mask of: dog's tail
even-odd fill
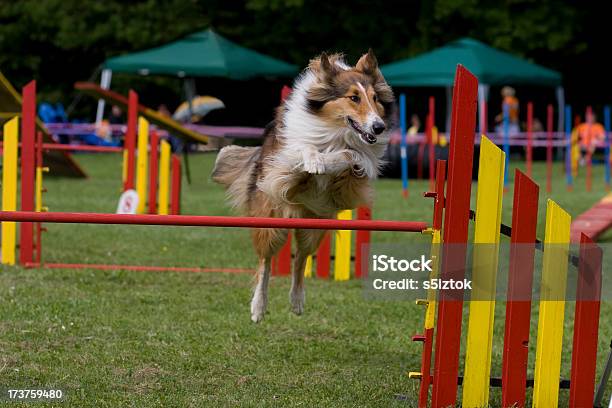
[[[249,186],[255,181],[256,173],[256,165],[260,155],[261,147],[244,147],[232,145],[222,148],[218,153],[212,173],[212,179],[216,182],[226,187],[229,200],[233,207],[245,210],[249,198],[250,190]]]

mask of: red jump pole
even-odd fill
[[[354,272],[354,276],[358,279],[367,276],[368,258],[370,239],[370,231],[358,230],[356,232],[356,236]],[[371,220],[371,209],[365,206],[357,208],[357,220]]]
[[[446,208],[443,242],[447,244],[463,244],[451,250],[445,245],[441,267],[441,278],[462,280],[465,276],[464,265],[465,267],[468,234],[474,143],[474,136],[476,128],[478,79],[459,63],[457,67],[453,92],[449,155]],[[439,293],[432,400],[432,408],[441,408],[455,405],[457,395],[463,300],[463,290],[444,290]]]
[[[181,167],[181,162],[179,156],[172,154],[171,167],[172,172],[171,179],[171,192],[170,215],[179,215],[181,207],[181,174],[182,176]]]
[[[593,405],[597,356],[598,326],[600,311],[602,255],[602,250],[586,235],[582,232],[580,242],[579,268],[577,288],[572,355],[569,407],[589,407]]]
[[[159,136],[157,130],[152,130],[150,137],[150,149],[149,172],[149,185],[148,210],[149,214],[157,214],[157,201],[158,179],[158,173],[159,157],[158,153],[159,147]]]
[[[527,138],[526,161],[526,166],[527,174],[530,178],[532,175],[533,141],[533,103],[528,101],[527,110]]]
[[[515,173],[514,198],[512,217],[512,227],[506,310],[502,371],[502,407],[509,407],[514,406],[525,407],[525,401],[528,359],[528,346],[531,311],[531,303],[538,208],[539,188],[530,178],[517,169]]]
[[[21,148],[21,211],[34,211],[35,166],[35,132],[36,110],[36,81],[32,80],[22,90],[22,95]],[[20,225],[20,250],[19,261],[22,266],[33,262],[33,238],[34,230],[32,222],[25,222]]]
[[[552,192],[552,182],[553,150],[553,117],[554,113],[552,104],[549,104],[547,108],[547,143],[546,150],[547,172],[547,192],[550,193]]]
[[[435,126],[435,98],[431,95],[429,99],[430,125],[430,130],[428,136],[428,146],[429,178],[429,189],[432,190],[435,188],[435,153],[433,141],[433,130]]]
[[[42,261],[42,235],[43,229],[42,225],[39,221],[36,225],[36,241],[35,245],[36,253],[36,262],[40,264]],[[44,164],[43,161],[43,135],[41,131],[37,131],[36,158],[36,168],[42,169]],[[36,203],[35,207],[42,210],[42,202]],[[35,194],[36,196],[36,200],[40,199],[42,201],[42,195],[38,196],[36,190]],[[40,193],[44,192],[44,188]]]
[[[431,384],[431,362],[433,350],[434,334],[434,328],[426,326],[422,337],[414,336],[413,339],[419,338],[423,339],[423,349],[421,361],[421,374],[422,374],[419,391],[418,408],[428,408],[429,388]],[[444,193],[446,177],[446,160],[437,160],[436,171],[436,186],[434,200],[433,222],[432,229],[440,231],[442,227],[443,212],[445,201]],[[430,196],[428,193],[426,196]]]
[[[277,258],[277,264],[276,275],[283,276],[290,275],[291,271],[291,232],[289,232],[287,236],[287,240],[286,242],[279,252]]]
[[[134,189],[135,167],[135,154],[137,129],[138,107],[138,94],[134,91],[130,89],[128,99],[127,129],[124,142],[124,148],[127,152],[126,175],[126,179],[124,185],[124,190]]]
[[[317,260],[316,275],[319,278],[328,279],[330,272],[331,243],[330,233],[326,232],[317,252],[316,259]]]

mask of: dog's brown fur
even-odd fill
[[[227,187],[231,204],[245,215],[255,217],[333,218],[338,210],[356,207],[370,202],[371,190],[366,170],[355,157],[357,152],[346,149],[331,153],[322,160],[329,160],[324,166],[335,169],[320,174],[293,168],[285,165],[279,157],[288,143],[283,116],[289,108],[284,104],[278,108],[275,120],[265,129],[263,146],[259,147],[246,147],[230,146],[221,150],[217,158],[212,176],[215,181]],[[381,118],[389,119],[394,96],[379,72],[374,54],[370,52],[360,59],[354,69],[340,69],[338,63],[340,56],[336,55],[329,57],[325,55],[311,61],[308,69],[315,73],[318,79],[309,90],[307,97],[307,110],[332,127],[344,128],[348,116],[363,124],[374,109]],[[270,268],[270,260],[286,242],[288,231],[281,229],[253,229],[252,234],[253,243],[259,259],[255,292],[251,307],[252,319],[257,322],[263,318],[267,301],[267,290]],[[315,252],[326,231],[318,230],[295,230],[296,251],[292,277],[291,302],[293,311],[297,314],[302,314],[304,301],[303,273],[307,257]]]

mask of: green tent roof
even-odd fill
[[[529,62],[505,52],[500,51],[474,39],[463,38],[431,51],[412,58],[388,64],[381,68],[389,84],[393,86],[451,86],[454,80],[454,76],[457,64],[462,64],[478,77],[480,83],[491,85],[535,85],[556,86],[561,84],[561,75],[557,72]]]
[[[184,38],[162,46],[143,51],[111,58],[104,63],[105,68],[118,72],[145,74],[155,74],[197,77],[224,77],[232,79],[247,79],[260,76],[290,77],[295,75],[299,69],[295,66],[238,45],[226,39],[209,28],[208,30],[192,34]]]

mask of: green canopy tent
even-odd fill
[[[479,78],[479,107],[486,101],[488,92],[489,86],[514,85],[531,85],[557,87],[557,97],[559,106],[563,106],[564,100],[560,73],[522,59],[510,54],[491,47],[479,41],[468,38],[463,38],[431,51],[411,58],[384,65],[381,69],[390,85],[400,87],[446,87],[448,104],[450,101],[450,92],[454,79],[454,75],[457,64],[462,64]],[[480,114],[480,126],[483,127],[484,116]],[[562,124],[563,109],[559,109],[560,120]]]
[[[146,75],[150,74],[167,75],[182,77],[220,77],[241,80],[257,77],[293,77],[299,69],[295,66],[241,46],[230,41],[212,30],[208,29],[156,48],[111,58],[104,63],[104,67],[115,72],[134,73]]]
[[[107,90],[110,86],[111,72],[130,73],[144,75],[164,75],[192,79],[185,82],[187,96],[189,101],[195,94],[193,77],[220,77],[238,80],[244,80],[256,77],[292,77],[297,74],[298,68],[294,65],[290,64],[241,46],[228,40],[211,29],[203,31],[198,32],[168,44],[142,51],[110,58],[104,62],[101,83],[101,87]],[[104,107],[99,104],[97,117],[101,120]]]

